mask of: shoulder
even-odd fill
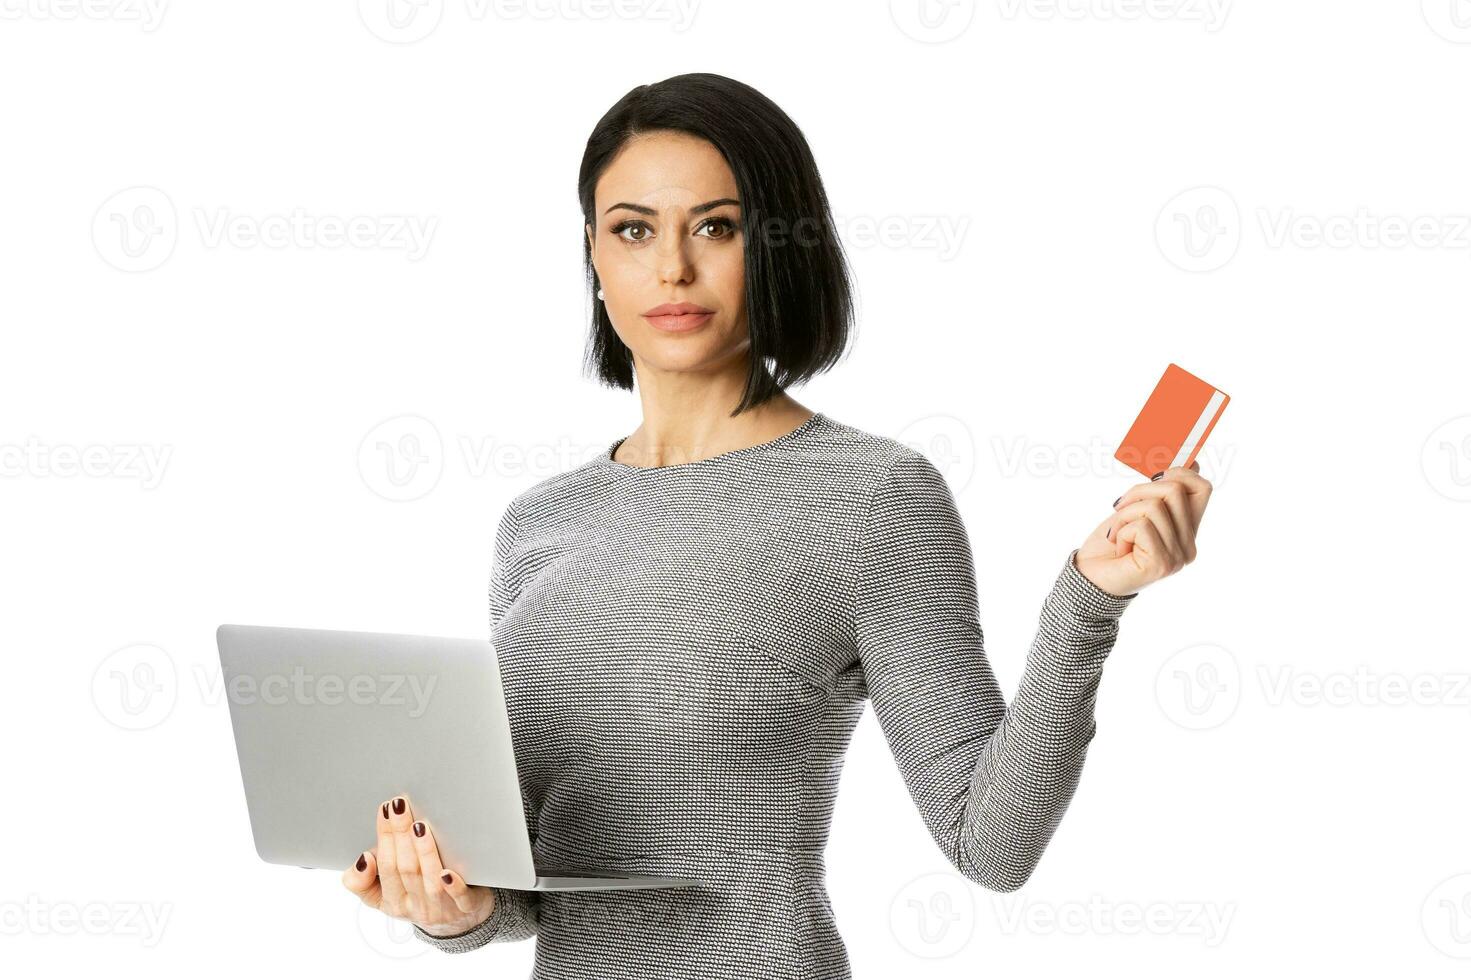
[[[878,497],[908,488],[925,488],[938,489],[946,486],[945,477],[927,455],[917,447],[896,437],[872,432],[855,426],[834,421],[829,425],[828,450],[832,461],[859,478],[872,497]]]

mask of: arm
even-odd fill
[[[898,459],[877,488],[857,552],[854,604],[855,639],[869,697],[906,785],[929,830],[954,867],[969,880],[995,891],[1013,892],[1028,880],[1074,793],[1094,729],[1094,700],[1103,663],[1116,638],[1120,614],[1137,593],[1118,597],[1097,587],[1079,572],[1070,553],[1042,607],[1039,624],[1016,695],[1008,707],[984,653],[972,556],[966,532],[944,478],[925,457],[917,453]]]
[[[415,937],[448,953],[467,952],[493,942],[509,942],[528,939],[537,933],[540,894],[534,891],[492,887],[494,906],[488,918],[470,930],[453,936],[435,936],[414,925]],[[489,592],[491,635],[515,598],[517,589],[510,564],[518,529],[514,499],[501,517],[496,535]],[[534,826],[528,813],[528,828]]]

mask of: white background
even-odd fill
[[[798,4],[758,0],[509,7],[433,0],[393,28],[385,0],[323,4],[0,0],[3,324],[0,395],[5,795],[0,947],[7,965],[169,977],[213,970],[400,976],[403,968],[516,978],[529,972],[531,942],[446,957],[363,913],[331,873],[265,865],[254,856],[213,640],[225,620],[484,637],[491,535],[511,496],[637,428],[638,400],[579,375],[587,321],[575,172],[595,120],[630,87],[687,71],[714,70],[754,84],[790,112],[811,141],[857,274],[862,321],[851,357],[795,396],[847,424],[914,442],[948,474],[974,542],[988,651],[1008,691],[1015,685],[1043,598],[1063,560],[1138,477],[1109,457],[1168,361],[1177,362],[1233,396],[1201,462],[1216,488],[1195,564],[1142,594],[1127,612],[1100,691],[1099,727],[1078,796],[1028,887],[995,897],[952,873],[913,809],[870,712],[852,745],[828,855],[833,903],[857,976],[1242,976],[1273,969],[1463,977],[1471,949],[1465,558],[1471,521],[1471,392],[1467,392],[1471,3],[1044,0]],[[335,246],[301,230],[261,243],[295,214],[302,229],[361,219],[364,240]],[[420,436],[417,469],[376,449]],[[394,230],[403,222],[429,232],[417,247]]]

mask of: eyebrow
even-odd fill
[[[739,201],[729,198],[722,198],[694,206],[690,210],[692,214],[703,214],[720,206],[729,204],[739,207]],[[658,215],[657,209],[630,203],[622,202],[611,206],[605,211],[605,215],[617,209],[625,209],[647,215]]]

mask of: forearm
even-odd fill
[[[1038,627],[1017,692],[976,763],[961,823],[949,857],[967,878],[995,891],[1012,891],[1024,884],[1035,868],[1075,792],[1095,728],[1095,700],[1104,662],[1117,637],[1119,617],[1132,597],[1116,597],[1097,588],[1076,569],[1071,553],[1043,606]]]

